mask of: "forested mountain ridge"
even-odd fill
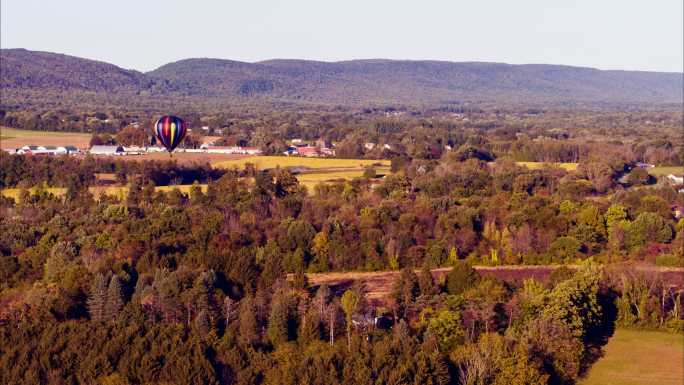
[[[392,60],[377,59],[330,62],[280,59],[251,63],[219,59],[186,59],[164,65],[147,73],[123,69],[111,64],[58,54],[17,49],[0,50],[0,85],[10,102],[21,103],[24,98],[55,98],[55,93],[35,94],[40,91],[70,91],[61,98],[85,92],[114,97],[131,94],[147,97],[162,96],[181,99],[190,103],[215,102],[229,103],[299,102],[355,106],[367,104],[426,104],[431,105],[470,102],[509,104],[534,104],[563,105],[639,103],[648,104],[682,103],[682,73],[672,73],[601,70],[590,68],[540,64],[514,65],[499,63]],[[137,100],[123,99],[131,104]]]
[[[12,89],[53,89],[103,92],[120,91],[135,91],[152,86],[149,76],[137,71],[123,69],[108,63],[65,55],[45,52],[30,51],[22,49],[2,49],[0,53],[0,87]]]

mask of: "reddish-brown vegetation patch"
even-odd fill
[[[367,290],[367,298],[374,302],[383,302],[391,292],[393,283],[399,275],[400,271],[383,271],[379,272],[336,272],[307,274],[309,284],[314,287],[326,283],[335,293],[340,293],[349,288],[357,281],[363,281]],[[474,266],[481,276],[492,276],[504,281],[512,283],[521,283],[524,279],[533,278],[543,283],[549,276],[559,266],[551,265],[541,266]],[[684,288],[684,268],[664,268],[652,266],[633,266],[628,268],[634,269],[647,274],[657,274],[666,284],[679,288]],[[433,276],[437,282],[443,281],[451,268],[439,268],[431,270]],[[577,267],[569,266],[572,270]]]

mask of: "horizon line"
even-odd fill
[[[313,62],[330,64],[356,62],[366,61],[405,62],[434,62],[460,64],[492,64],[516,66],[557,66],[574,68],[589,69],[601,71],[630,72],[684,74],[684,68],[680,71],[647,70],[637,69],[625,69],[603,68],[581,65],[550,63],[537,63],[533,62],[521,63],[510,63],[502,61],[467,60],[459,61],[444,59],[415,59],[375,58],[359,58],[339,60],[329,60],[277,57],[254,61],[238,60],[227,58],[204,56],[206,57],[188,57],[170,61],[149,70],[142,70],[134,68],[127,68],[118,64],[103,59],[80,56],[68,53],[42,50],[36,50],[23,47],[16,47],[10,48],[0,47],[0,51],[7,50],[22,50],[30,52],[36,52],[61,55],[113,65],[122,69],[136,71],[145,74],[156,70],[166,65],[175,63],[186,60],[217,60],[228,61],[247,64],[260,64],[272,61],[290,61]]]

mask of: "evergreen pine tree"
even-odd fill
[[[274,297],[271,304],[271,309],[268,321],[267,334],[270,341],[275,346],[287,341],[289,338],[288,328],[289,318],[289,308],[287,298],[284,293],[277,293]]]
[[[424,264],[419,276],[419,280],[420,294],[426,296],[430,296],[436,294],[437,291],[435,285],[429,266],[426,264]]]
[[[198,332],[202,335],[209,334],[212,329],[212,327],[208,313],[204,310],[200,310],[198,314],[195,319],[195,326]]]
[[[258,338],[257,328],[256,309],[254,303],[254,299],[248,295],[240,301],[239,312],[239,338],[241,342],[247,345],[251,345],[256,343]]]
[[[92,282],[89,295],[87,301],[88,310],[91,318],[94,321],[100,321],[104,320],[104,316],[107,299],[107,278],[102,274],[97,274]]]
[[[111,279],[107,290],[106,299],[106,304],[104,312],[104,320],[113,320],[117,318],[124,304],[123,301],[123,294],[122,290],[121,281],[119,277],[115,275]]]

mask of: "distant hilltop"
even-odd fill
[[[219,59],[187,59],[167,64],[147,73],[123,69],[112,64],[59,54],[18,49],[2,49],[0,53],[0,86],[3,92],[3,106],[39,103],[48,105],[73,103],[130,104],[150,104],[163,99],[188,103],[235,104],[298,103],[355,106],[374,104],[438,105],[468,103],[539,105],[681,104],[683,100],[683,73],[602,70],[590,68],[540,64],[514,65],[499,63],[391,60],[359,60],[336,62],[297,60],[273,60],[251,63]]]

